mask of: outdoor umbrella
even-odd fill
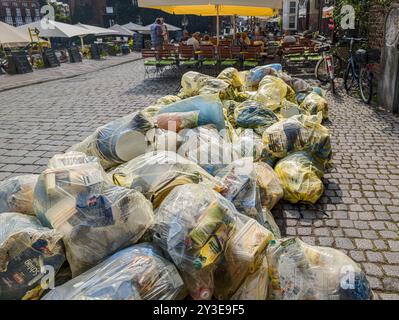
[[[146,30],[144,26],[140,25],[130,22],[127,24],[121,26],[131,31],[136,31],[141,32],[139,31],[144,31]]]
[[[117,32],[113,30],[108,29],[95,26],[78,23],[78,24],[74,25],[76,26],[87,30],[89,35],[90,34],[100,36],[117,35]],[[84,45],[83,37],[86,35],[80,35],[81,43],[82,49]]]
[[[138,0],[139,7],[158,9],[173,14],[190,14],[208,16],[217,16],[217,36],[218,42],[220,33],[219,20],[219,16],[231,15],[254,16],[274,16],[274,9],[282,9],[282,0],[253,0],[245,2],[241,0],[189,0],[189,6],[187,0]]]
[[[182,30],[182,29],[172,25],[165,23],[163,24],[166,25],[168,32],[173,32]],[[151,28],[152,24],[145,26],[142,32],[142,33],[147,34],[149,34],[151,32]]]
[[[0,21],[0,46],[5,45],[9,47],[13,47],[24,46],[30,43],[31,42],[28,36],[27,36],[14,27]]]
[[[112,25],[109,29],[116,31],[118,36],[124,36],[126,37],[133,36],[134,32],[118,24]]]
[[[38,29],[40,33],[40,37],[51,38],[55,37],[66,38],[71,38],[75,36],[81,36],[85,35],[90,34],[90,31],[84,28],[77,26],[59,22],[43,18],[43,19],[32,23],[20,26],[17,29],[21,31],[26,35],[29,35],[29,29]]]

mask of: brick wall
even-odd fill
[[[375,4],[371,6],[369,13],[369,28],[368,33],[369,43],[370,47],[375,48],[382,48],[384,44],[385,17],[390,8]],[[399,0],[393,0],[391,4],[399,4]]]

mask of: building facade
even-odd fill
[[[38,0],[0,0],[0,21],[7,23],[14,26],[18,26],[40,20],[40,5]]]

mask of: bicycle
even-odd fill
[[[375,92],[374,88],[375,68],[380,62],[381,52],[379,49],[371,49],[367,50],[361,50],[363,51],[358,50],[357,57],[362,66],[361,67],[359,77],[359,81],[360,93],[362,100],[369,105],[371,101]]]
[[[335,93],[335,79],[341,74],[342,70],[343,63],[343,59],[336,54],[335,50],[333,50],[331,41],[326,38],[322,36],[318,36],[318,40],[312,40],[319,45],[318,49],[318,53],[322,53],[322,59],[320,59],[316,65],[315,70],[315,76],[320,82],[325,83],[330,82],[331,88],[332,93]],[[337,45],[333,48],[337,48],[338,44]]]
[[[349,58],[347,64],[346,70],[344,76],[344,86],[346,91],[349,92],[352,88],[354,84],[357,87],[359,87],[360,81],[359,82],[360,76],[360,65],[357,60],[356,56],[359,52],[359,50],[364,50],[362,49],[357,50],[355,54],[353,52],[353,47],[356,41],[357,42],[363,42],[367,41],[366,39],[362,38],[344,37],[343,40],[349,41],[350,45],[349,46]]]

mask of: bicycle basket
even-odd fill
[[[366,50],[362,49],[358,49],[355,54],[355,59],[358,63],[362,63],[363,64],[367,63],[367,54]]]

